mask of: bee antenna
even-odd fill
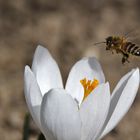
[[[105,42],[96,42],[98,43],[94,43],[94,45],[102,44],[103,43],[107,43]]]

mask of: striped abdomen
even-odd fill
[[[140,46],[135,46],[137,45],[130,42],[126,42],[123,46],[123,48],[122,48],[126,53],[138,56],[140,56]]]

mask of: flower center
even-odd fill
[[[84,79],[80,80],[80,82],[82,85],[84,89],[84,94],[83,101],[99,84],[99,81],[96,79],[91,80],[87,80],[85,77]]]

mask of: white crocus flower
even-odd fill
[[[45,136],[46,140],[95,140],[100,139],[114,128],[119,122],[127,112],[132,104],[136,95],[139,85],[139,69],[134,69],[121,78],[121,79],[114,90],[112,94],[110,94],[109,84],[105,82],[104,74],[98,61],[94,58],[86,58],[82,59],[75,64],[72,69],[69,75],[66,85],[64,90],[60,72],[58,67],[55,61],[52,57],[48,50],[40,46],[38,46],[35,53],[33,62],[31,70],[28,65],[25,68],[25,73],[24,77],[25,83],[25,95],[28,106],[32,116],[34,120],[42,132]]]

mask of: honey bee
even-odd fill
[[[131,42],[126,39],[128,38],[121,36],[123,37],[119,36],[111,36],[107,37],[105,42],[101,42],[101,43],[105,43],[106,45],[106,50],[110,50],[113,54],[113,51],[116,51],[116,53],[119,53],[123,55],[122,59],[122,63],[123,65],[126,61],[129,62],[129,60],[128,59],[130,55],[139,56],[140,56],[140,46],[138,46],[134,43]],[[100,43],[95,43],[98,44]]]

